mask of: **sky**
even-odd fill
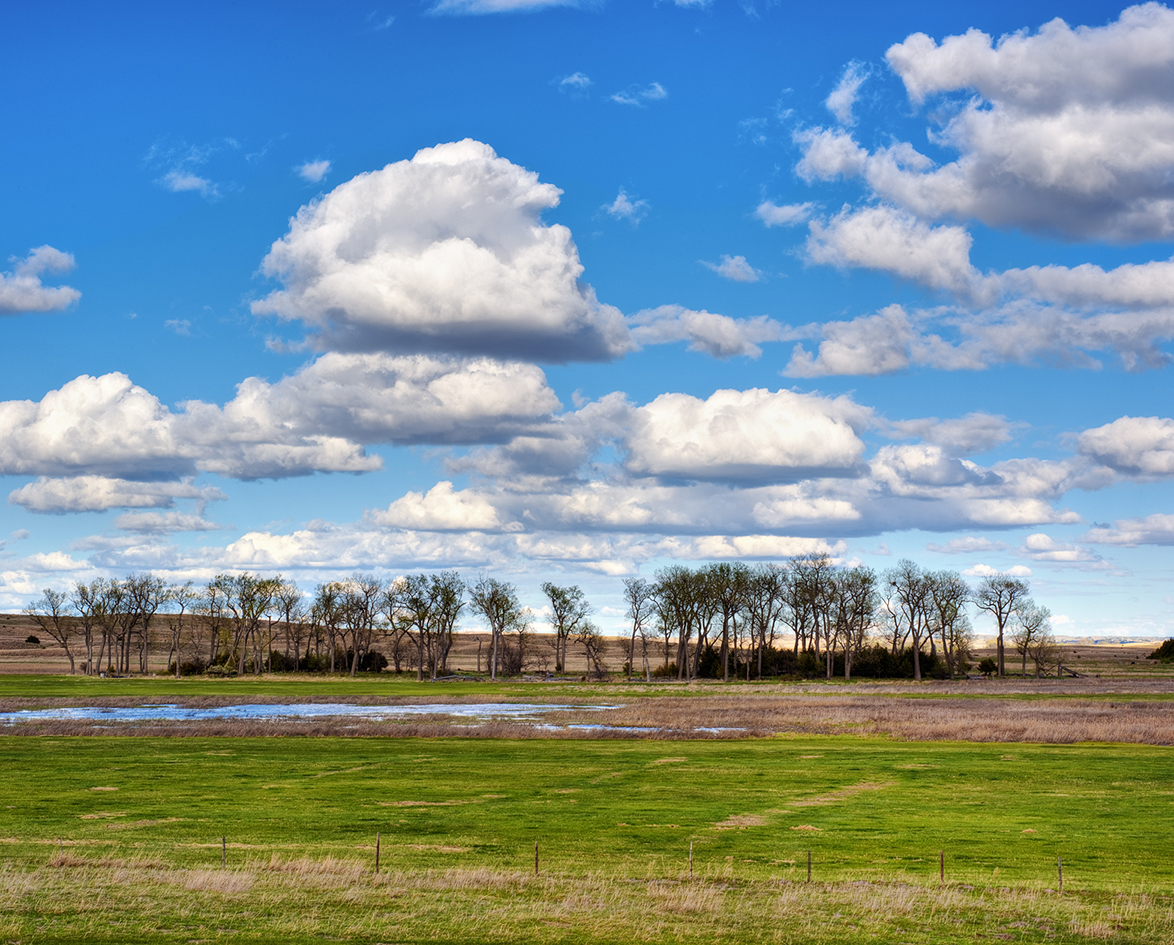
[[[1174,635],[1174,346],[1174,10],[1157,3],[785,3],[780,0],[340,0],[328,3],[25,3],[8,8],[0,48],[5,133],[0,138],[0,346],[0,609],[19,610],[48,587],[148,570],[178,581],[243,570],[294,578],[304,589],[357,572],[391,575],[447,568],[509,580],[537,608],[542,581],[583,586],[605,630],[623,627],[622,580],[675,563],[780,561],[810,551],[883,571],[905,556],[930,569],[1022,576],[1064,636]]]

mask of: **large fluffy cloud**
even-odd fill
[[[166,507],[176,498],[197,497],[178,481],[204,471],[241,479],[294,476],[315,472],[363,472],[381,468],[381,459],[365,452],[364,443],[499,443],[546,422],[559,404],[539,368],[528,364],[418,356],[328,354],[275,383],[252,377],[239,384],[236,397],[223,406],[190,400],[175,412],[121,373],[79,377],[37,401],[0,401],[0,474],[44,477],[15,491],[10,500],[34,511],[81,511],[117,507]]]
[[[936,168],[903,166],[897,155],[881,152],[869,160],[868,179],[876,191],[925,217],[972,217],[994,226],[1014,225],[1080,238],[1132,240],[1168,238],[1174,231],[1174,12],[1155,2],[1125,9],[1117,21],[1102,27],[1071,27],[1057,18],[1033,33],[1019,32],[995,40],[976,29],[938,42],[919,32],[888,49],[887,58],[916,104],[937,93],[977,92],[944,123],[937,140],[959,152],[958,160]]]
[[[853,211],[845,210],[828,221],[811,221],[807,248],[808,259],[816,263],[877,269],[919,282],[935,289],[947,289],[958,295],[969,295],[979,280],[978,272],[970,265],[971,236],[962,228],[955,226],[932,227],[907,212],[884,206]]]
[[[1128,474],[1146,477],[1174,477],[1174,420],[1160,417],[1133,417],[1125,416],[1100,427],[1084,431],[1078,438],[1078,446],[1081,452],[1104,465]]]
[[[664,394],[635,411],[627,442],[627,468],[636,474],[688,479],[788,480],[819,472],[842,474],[853,468],[863,455],[864,445],[857,433],[871,421],[871,412],[845,397],[829,398],[780,390],[753,389],[744,391],[720,390],[704,400],[684,394]]]
[[[608,359],[629,350],[632,344],[619,311],[598,302],[592,289],[580,281],[583,268],[568,228],[541,223],[540,214],[558,204],[560,191],[477,141],[467,140],[420,150],[414,157],[356,177],[299,211],[287,235],[273,244],[262,270],[285,285],[253,305],[254,312],[301,320],[316,331],[319,345],[349,350],[442,351],[555,361]]]

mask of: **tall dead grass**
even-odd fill
[[[155,939],[168,928],[219,930],[215,935],[290,941],[328,937],[386,941],[429,940],[556,942],[584,938],[601,941],[805,941],[829,945],[845,941],[1025,939],[1174,941],[1174,915],[1169,898],[1142,891],[1112,896],[1076,890],[1063,896],[1031,886],[996,889],[920,882],[904,877],[889,881],[797,882],[740,878],[732,864],[715,864],[694,879],[679,875],[591,873],[576,875],[482,868],[395,870],[374,876],[361,861],[333,856],[261,859],[230,869],[183,868],[152,858],[86,858],[67,853],[44,866],[26,869],[0,865],[0,932],[12,940],[34,939],[50,931],[58,938],[80,940],[117,924],[126,938]],[[53,902],[50,914],[40,904]]]

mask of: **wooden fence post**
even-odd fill
[[[691,839],[689,850],[689,875],[692,880],[693,877],[693,842]]]
[[[1063,878],[1062,857],[1058,857],[1057,866],[1058,864],[1058,894],[1062,895],[1063,889]]]
[[[940,851],[940,864],[939,862],[940,871],[939,869],[940,875],[939,874],[940,883],[944,883],[944,849]]]
[[[809,849],[807,852],[807,882],[811,882],[812,874],[812,857],[811,852]]]
[[[226,868],[226,836],[222,836],[222,869]]]
[[[536,839],[534,846],[534,872],[535,876],[539,876],[539,844]]]
[[[375,874],[378,875],[380,870],[381,835],[382,834],[377,830],[375,853]]]

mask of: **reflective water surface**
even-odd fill
[[[0,712],[0,724],[9,725],[26,721],[69,720],[89,720],[114,723],[123,722],[237,720],[310,721],[327,717],[344,717],[365,720],[393,720],[416,716],[445,715],[476,720],[498,719],[527,720],[549,712],[573,710],[602,710],[616,707],[507,703],[395,705],[389,706],[336,703],[310,703],[306,704],[250,704],[205,708],[186,707],[173,704],[146,704],[134,707],[67,707]]]

